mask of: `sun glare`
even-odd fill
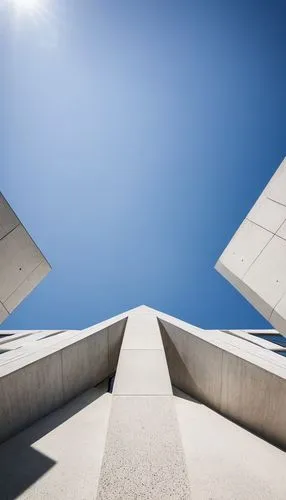
[[[40,11],[42,6],[42,0],[13,0],[12,2],[17,11],[27,12],[33,14],[31,13],[36,13]]]

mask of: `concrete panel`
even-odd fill
[[[159,332],[158,323],[155,314],[150,314],[150,310],[146,309],[140,309],[129,316],[122,346],[123,349],[163,349],[162,341]]]
[[[261,296],[252,289],[241,279],[237,277],[219,261],[215,264],[215,268],[223,277],[229,281],[236,290],[242,294],[242,296],[246,298],[248,302],[260,312],[265,318],[269,320],[273,309],[266,301],[261,298]]]
[[[118,499],[130,500],[135,498],[142,499],[190,499],[190,489],[179,431],[172,396],[162,397],[135,397],[113,396],[113,400],[102,467],[99,484],[97,499],[107,500]]]
[[[169,378],[169,374],[164,352],[160,350],[126,350],[122,349],[120,354],[113,392],[114,394],[129,395],[127,394],[164,395],[168,395],[172,394],[172,390]]]
[[[174,390],[175,398],[175,404],[191,487],[192,499],[197,500],[207,499],[220,500],[252,500],[256,499],[265,500],[284,500],[286,496],[285,469],[286,465],[286,454],[282,451],[230,421],[178,390]]]
[[[277,376],[237,356],[235,356],[225,351],[223,355],[222,376],[221,405],[220,409],[221,413],[231,418],[240,424],[261,435],[268,440],[286,448],[285,418],[284,417],[286,409],[286,388],[285,379]]]
[[[40,264],[36,267],[16,289],[4,302],[4,304],[8,311],[11,312],[20,304],[24,297],[31,293],[31,292],[39,283],[50,271],[50,265],[43,259]]]
[[[258,257],[244,277],[244,283],[253,290],[273,309],[286,292],[286,272],[280,272],[286,268],[286,241],[278,237],[274,236],[259,257]]]
[[[171,380],[174,385],[202,401],[208,403],[211,407],[220,408],[221,375],[221,371],[223,351],[219,348],[171,324],[161,320],[161,331]]]
[[[3,310],[3,305],[9,314],[32,290],[47,274],[50,270],[50,266],[39,249],[36,245],[7,202],[0,192],[0,322],[4,321],[8,315]]]
[[[274,200],[279,203],[286,205],[286,164],[285,159],[279,170],[279,176],[276,177],[271,180],[268,187],[267,188],[267,195],[270,199]]]
[[[280,204],[273,201],[266,197],[261,197],[248,214],[247,219],[261,226],[271,232],[275,234],[286,219],[286,207]]]
[[[108,366],[108,330],[105,329],[100,332],[96,333],[76,342],[62,350],[62,374],[64,390],[64,397],[67,401],[85,390],[95,386],[102,381],[109,375]]]
[[[10,374],[0,378],[0,441],[3,441],[20,430],[26,427],[36,420],[63,404],[62,372],[61,357],[61,353],[59,352],[50,356],[28,365],[23,368],[20,372],[16,371]]]
[[[126,325],[127,319],[124,319],[108,327],[108,353],[109,375],[115,372],[117,365],[123,337]]]
[[[9,314],[7,310],[1,302],[0,303],[0,324],[7,318]],[[1,330],[0,332],[1,334]]]
[[[284,222],[278,230],[277,232],[277,236],[278,236],[286,240],[286,222]]]
[[[0,239],[1,239],[14,229],[20,222],[19,220],[4,197],[0,191]]]
[[[235,234],[230,245],[224,251],[220,258],[220,262],[238,278],[242,278],[258,256],[269,242],[273,236],[270,232],[255,224],[250,221],[245,220]]]
[[[0,266],[1,270],[0,291],[0,299],[3,303],[29,275],[41,262],[43,258],[41,253],[32,240],[23,226],[17,226],[13,231],[0,241]]]
[[[237,231],[221,256],[215,267],[262,315],[284,334],[285,330],[286,317],[277,312],[273,313],[273,310],[286,292],[285,266],[286,262],[286,223],[285,219],[286,201],[286,158],[282,163],[264,190],[245,220]],[[264,228],[276,234],[263,246],[262,235],[255,235],[252,229],[246,230],[246,224],[252,224],[248,218]],[[245,253],[248,257],[248,266],[242,267],[245,260]],[[243,262],[239,266],[239,256]]]
[[[175,325],[159,318],[164,328],[161,330],[171,377],[172,383],[191,396],[205,403],[245,427],[257,433],[269,441],[286,449],[286,430],[285,423],[286,401],[286,360],[282,357],[242,339],[237,338],[221,332],[204,331],[200,332],[183,331]],[[191,330],[191,324],[186,327]]]

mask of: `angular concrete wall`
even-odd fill
[[[44,339],[39,342],[35,341],[33,348],[25,346],[19,349],[0,355],[0,442],[4,440],[65,403],[80,393],[96,385],[106,378],[114,373],[126,323],[126,318],[122,315],[80,332],[67,332]]]
[[[276,172],[220,257],[215,267],[278,331],[286,335],[286,200],[286,158]]]
[[[0,323],[4,321],[8,316],[20,303],[40,282],[48,273],[51,268],[49,264],[13,211],[1,193],[0,194]]]
[[[286,360],[282,357],[247,341],[230,335],[221,331],[204,331],[197,328],[164,315],[159,316],[160,326],[172,383],[183,391],[241,425],[253,431],[269,441],[286,449],[286,428],[285,424],[286,404]]]

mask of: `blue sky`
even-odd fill
[[[2,63],[0,102],[0,188],[53,267],[52,272],[1,327],[10,328],[83,328],[142,303],[206,328],[267,328],[267,324],[252,308],[214,269],[214,264],[236,229],[285,155],[286,5],[284,1],[170,0],[43,0],[43,12],[36,16],[27,12],[17,16],[7,1],[3,0],[0,11],[0,59]]]

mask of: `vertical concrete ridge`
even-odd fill
[[[156,500],[160,498],[190,499],[190,488],[185,459],[174,402],[169,373],[163,344],[155,311],[144,306],[131,311],[128,317],[118,362],[112,397],[112,404],[104,454],[96,499],[105,500],[123,498],[127,500],[135,498]]]

